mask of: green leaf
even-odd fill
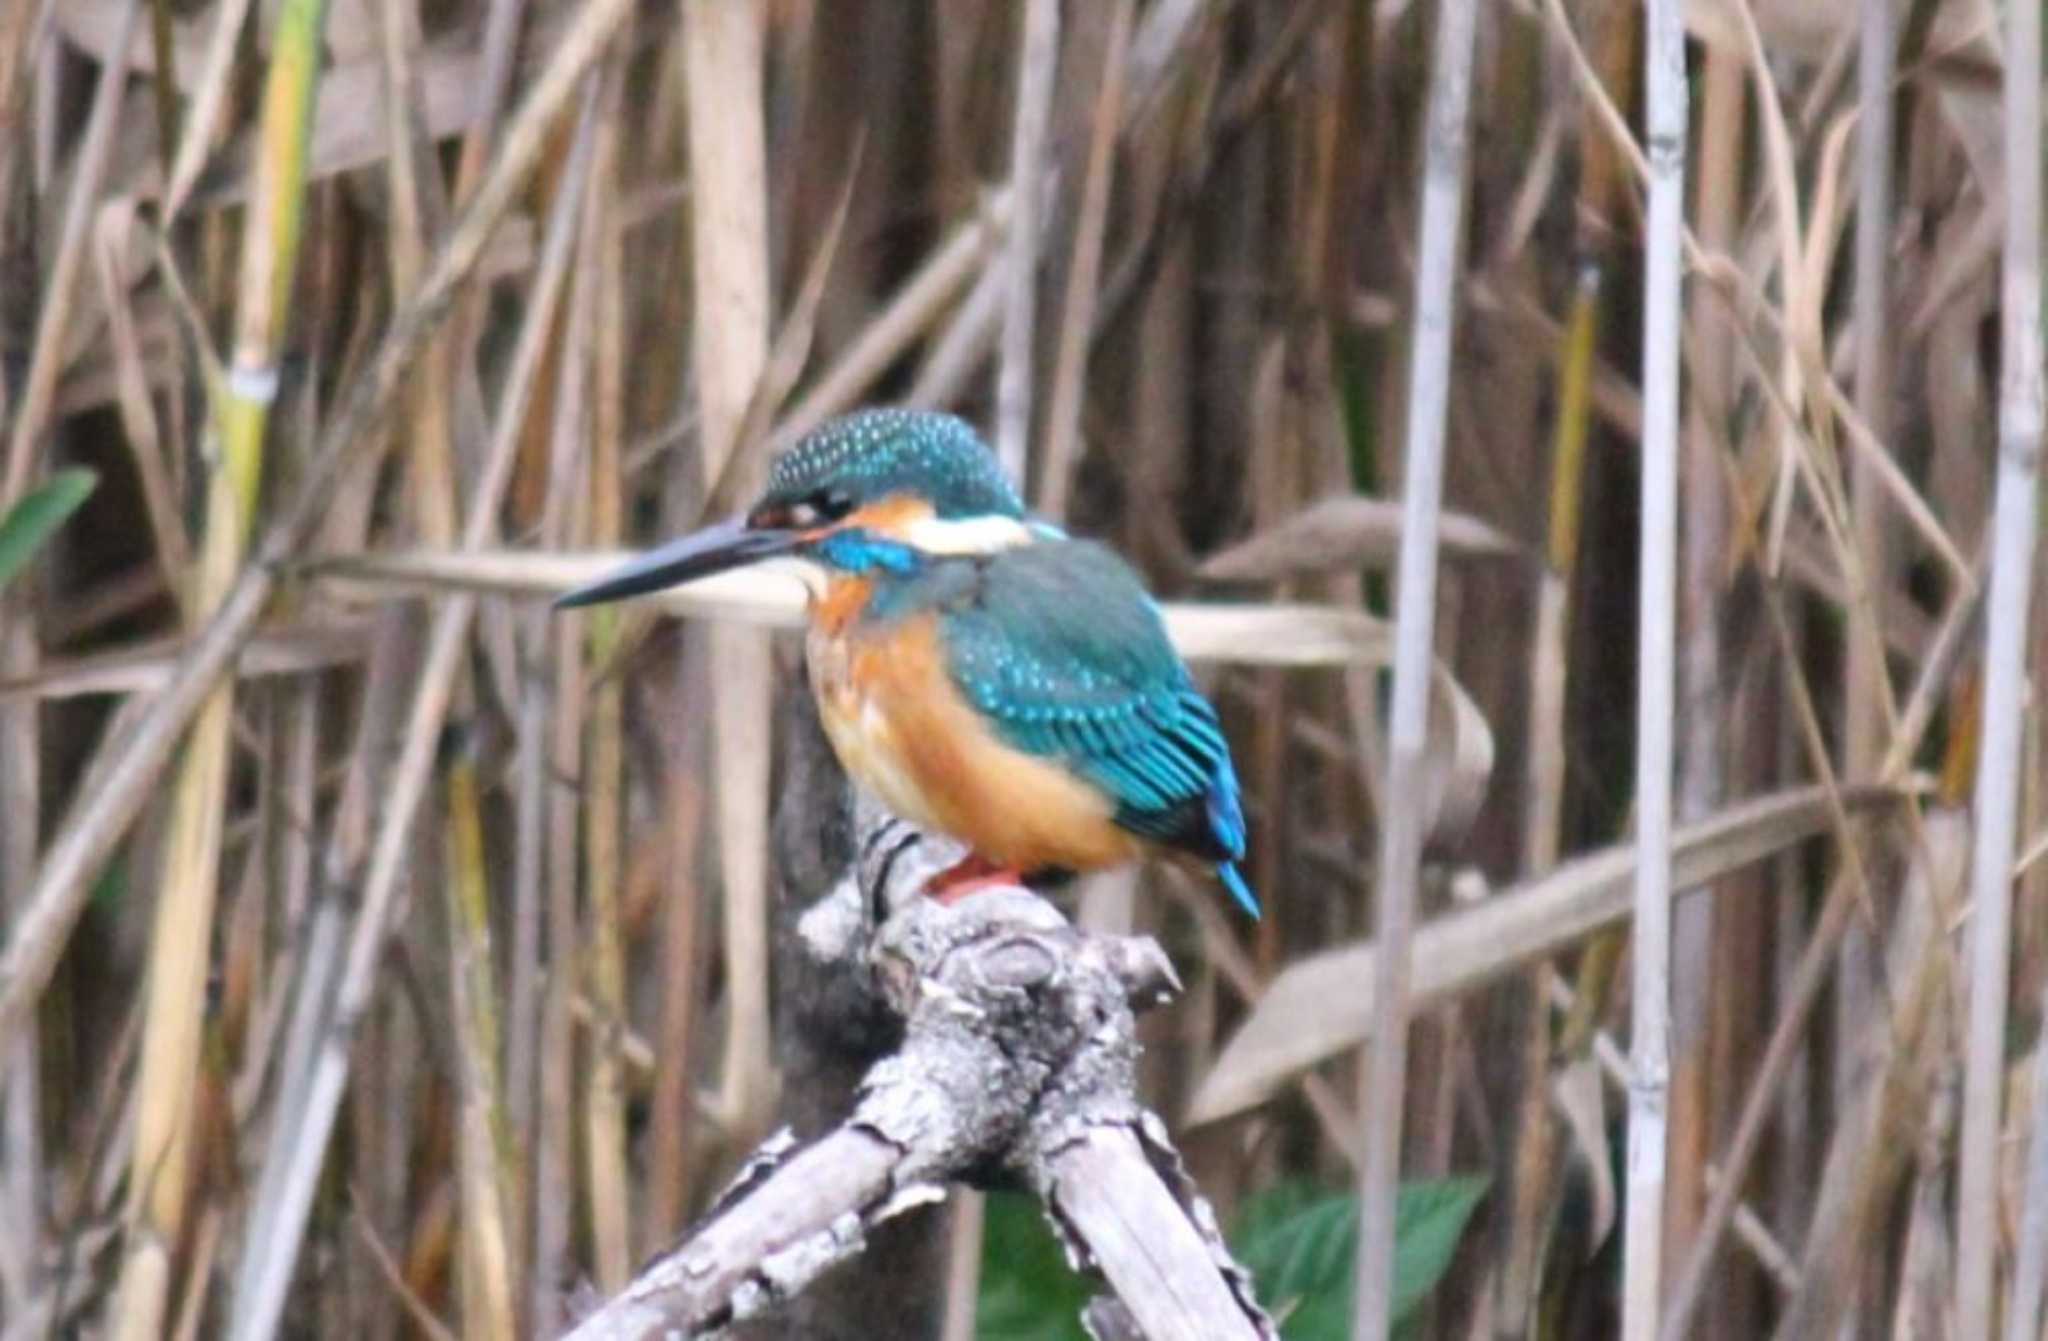
[[[23,496],[0,520],[0,589],[4,587],[29,561],[35,553],[93,491],[98,481],[95,473],[87,469],[76,468],[57,471],[45,484]]]
[[[976,1328],[977,1341],[1088,1341],[1078,1314],[1098,1289],[1070,1268],[1033,1198],[1017,1193],[992,1193],[987,1196],[981,1281],[977,1303]]]
[[[1342,1341],[1350,1335],[1357,1228],[1357,1196],[1350,1194],[1328,1194],[1299,1183],[1285,1184],[1254,1198],[1246,1207],[1232,1245],[1239,1259],[1253,1274],[1261,1302],[1282,1321],[1282,1333],[1291,1341]],[[1399,1191],[1396,1213],[1393,1322],[1397,1327],[1412,1317],[1448,1269],[1468,1220],[1489,1185],[1482,1175],[1406,1184]]]
[[[1358,1202],[1354,1194],[1325,1192],[1309,1184],[1294,1181],[1275,1187],[1248,1202],[1232,1240],[1233,1251],[1255,1279],[1259,1299],[1277,1317],[1287,1341],[1349,1341]],[[1078,1313],[1099,1288],[1071,1270],[1034,1200],[1021,1194],[997,1193],[988,1195],[977,1319],[978,1341],[1086,1341]],[[1395,1327],[1411,1319],[1447,1271],[1471,1215],[1488,1188],[1486,1176],[1471,1176],[1405,1184],[1399,1191],[1396,1213]]]

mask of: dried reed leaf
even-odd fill
[[[1591,1052],[1561,1065],[1550,1079],[1551,1100],[1568,1133],[1578,1165],[1591,1188],[1593,1206],[1584,1241],[1586,1257],[1590,1259],[1605,1242],[1615,1223],[1618,1200],[1600,1064]]]
[[[1635,866],[1634,843],[1622,843],[1578,859],[1502,892],[1482,905],[1439,918],[1417,930],[1413,947],[1414,1003],[1419,1011],[1627,918]],[[1373,943],[1360,942],[1297,961],[1276,978],[1200,1083],[1188,1108],[1187,1121],[1198,1124],[1219,1120],[1258,1104],[1297,1071],[1365,1040],[1373,1017]],[[1801,788],[1741,803],[1674,833],[1672,887],[1690,891],[1828,830],[1832,806],[1824,788]],[[1902,796],[1896,789],[1868,787],[1845,792],[1844,803],[1859,812],[1885,808]]]
[[[1422,770],[1423,786],[1422,829],[1425,853],[1439,854],[1455,849],[1485,802],[1496,753],[1493,733],[1481,709],[1442,665],[1436,667],[1428,709],[1427,746]]]
[[[1200,577],[1222,581],[1271,581],[1296,576],[1343,571],[1364,565],[1383,566],[1392,563],[1398,549],[1402,507],[1397,501],[1351,494],[1324,498],[1275,525],[1208,557],[1197,570]],[[1461,557],[1527,556],[1527,547],[1477,518],[1447,511],[1442,516],[1440,537],[1444,554]]]
[[[126,0],[68,0],[51,8],[54,32],[97,63],[121,62],[133,73],[155,76],[158,56],[152,42],[121,42],[121,27]],[[175,70],[188,73],[200,67],[205,49],[205,39],[196,20],[173,19],[173,45]]]
[[[145,694],[157,692],[170,682],[188,643],[183,638],[135,643],[107,653],[68,659],[51,659],[41,662],[32,676],[0,681],[0,699],[29,696],[47,700],[107,694]],[[332,620],[293,628],[275,628],[249,639],[232,672],[238,678],[301,674],[354,665],[367,657],[368,620]]]
[[[1384,665],[1391,653],[1385,623],[1356,610],[1305,604],[1236,605],[1168,602],[1161,607],[1168,629],[1182,655],[1192,660],[1249,665],[1293,666]],[[436,592],[455,590],[550,597],[594,579],[631,556],[627,554],[488,551],[445,553],[389,551],[311,560],[306,571],[343,593],[382,598],[395,591]],[[797,628],[803,622],[807,596],[801,569],[772,562],[703,579],[646,597],[644,603],[665,613],[776,628]],[[1470,760],[1477,745],[1468,740],[1463,756]]]
[[[177,594],[184,595],[177,579],[189,569],[191,546],[181,507],[177,507],[136,328],[133,299],[124,269],[135,225],[135,202],[124,198],[103,205],[96,226],[95,259],[116,375],[117,404],[164,575]]]

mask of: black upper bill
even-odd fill
[[[667,588],[793,551],[802,538],[796,531],[748,527],[743,519],[735,519],[710,526],[638,557],[596,581],[563,593],[554,603],[556,608],[575,608],[608,602]]]

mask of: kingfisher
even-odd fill
[[[932,881],[926,892],[949,902],[981,887],[1112,868],[1151,852],[1211,869],[1238,905],[1255,918],[1260,907],[1239,869],[1247,844],[1237,776],[1218,718],[1171,644],[1157,606],[1134,571],[1112,551],[1030,516],[990,449],[967,422],[946,413],[874,408],[831,420],[773,460],[764,493],[743,513],[649,552],[557,600],[558,609],[621,599],[776,558],[801,560],[809,592],[806,655],[810,684],[826,733],[843,767],[903,820],[962,841],[971,855]]]

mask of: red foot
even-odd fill
[[[969,895],[990,888],[1016,886],[1023,884],[1022,874],[1017,869],[1000,866],[978,854],[971,854],[932,877],[922,892],[944,905],[951,906]]]

